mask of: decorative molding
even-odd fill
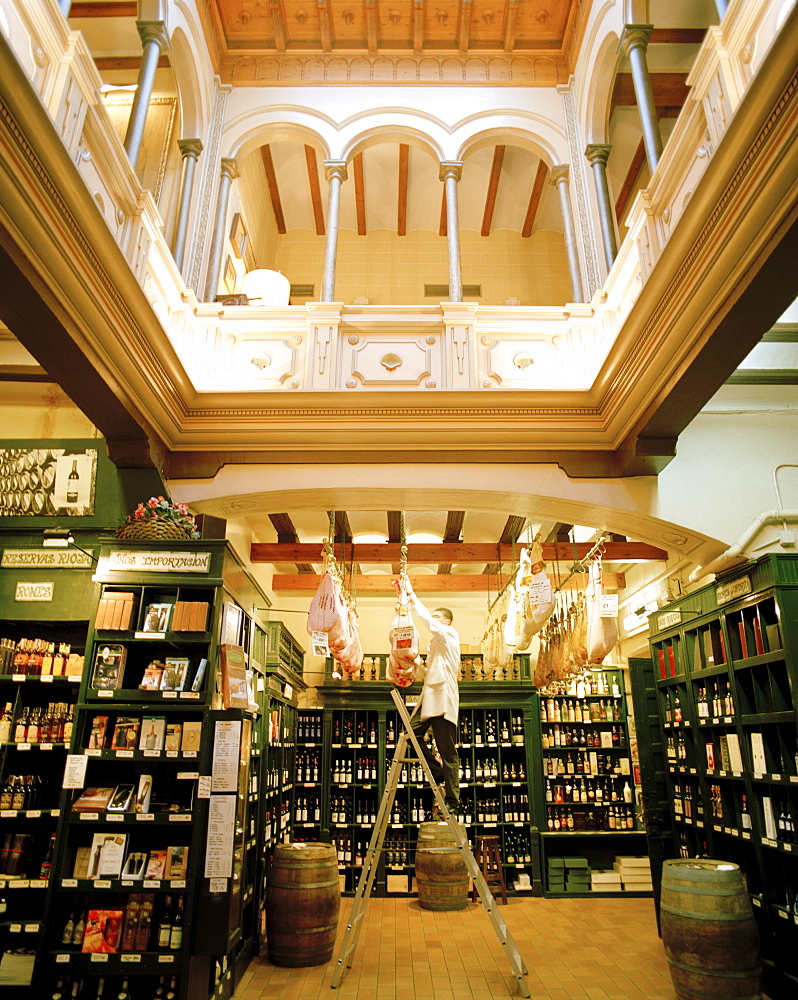
[[[206,155],[203,159],[204,168],[201,172],[201,183],[195,216],[200,223],[194,228],[191,245],[191,267],[186,277],[186,284],[195,290],[201,287],[200,277],[205,256],[208,248],[206,239],[209,227],[212,223],[211,207],[215,199],[218,183],[217,163],[225,117],[225,111],[229,88],[220,86],[217,78],[217,91],[213,117],[210,125]]]
[[[585,298],[589,301],[599,286],[599,265],[598,246],[595,233],[588,217],[588,200],[585,171],[585,158],[580,153],[585,141],[580,138],[578,120],[574,106],[573,86],[559,88],[566,115],[566,131],[570,157],[572,186],[576,202],[579,244],[582,250],[580,255],[587,280],[587,286]]]

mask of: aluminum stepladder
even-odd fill
[[[367,908],[384,842],[385,834],[405,760],[417,760],[404,756],[410,742],[433,793],[442,817],[447,823],[469,873],[473,879],[485,911],[493,925],[496,936],[506,953],[521,995],[528,998],[531,994],[524,976],[527,969],[476,861],[465,833],[446,807],[443,796],[421,751],[418,740],[412,731],[411,718],[402,699],[395,689],[391,694],[404,727],[396,746],[391,766],[350,912],[349,921],[330,987],[334,989],[340,985],[346,968],[350,968]]]

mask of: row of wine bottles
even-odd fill
[[[72,736],[75,705],[59,702],[38,706],[24,706],[15,723],[13,719],[13,707],[11,703],[7,703],[0,716],[0,743],[9,743],[13,734],[13,742],[20,744],[46,744],[69,743]]]
[[[39,676],[61,676],[81,674],[83,669],[83,655],[72,651],[70,644],[63,642],[55,644],[40,638],[32,639],[22,638],[16,641],[8,638],[0,638],[0,674],[19,674]]]
[[[50,1000],[175,1000],[179,994],[179,977],[161,975],[156,984],[125,976],[114,979],[110,977],[72,977],[63,975],[58,977],[52,991],[43,995]]]

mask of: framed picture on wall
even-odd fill
[[[240,213],[235,213],[231,226],[230,239],[234,252],[237,258],[242,259],[246,248],[248,237],[246,226]]]
[[[228,254],[226,261],[224,273],[224,282],[225,288],[228,294],[233,294],[235,291],[237,283],[237,278],[235,266],[231,257]]]

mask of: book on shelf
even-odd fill
[[[104,812],[115,791],[116,786],[93,786],[84,788],[81,793],[74,801],[72,805],[72,810],[79,812]]]
[[[780,631],[779,623],[765,624],[765,633],[767,640],[768,652],[774,652],[782,649],[782,641]]]
[[[199,663],[191,685],[191,690],[195,692],[199,691],[201,688],[207,666],[207,658],[202,658]]]
[[[209,602],[176,601],[172,626],[172,631],[199,632],[206,632],[209,607]]]
[[[164,746],[166,729],[166,718],[162,716],[144,716],[141,721],[141,729],[139,739],[139,749],[157,751],[163,750]]]
[[[186,877],[188,868],[188,856],[189,850],[188,846],[182,845],[169,846],[167,853],[166,866],[166,873],[165,877],[168,879],[183,879]]]
[[[124,674],[124,670],[127,654],[127,650],[124,646],[116,644],[102,644],[96,653],[92,676],[91,687],[102,690],[117,689],[121,688]]]
[[[123,867],[128,839],[126,834],[102,832],[94,834],[91,846],[91,859],[89,865],[88,878],[119,878]]]
[[[765,834],[768,839],[773,840],[778,840],[777,828],[772,800],[770,796],[763,796],[762,801],[763,813],[765,824]]]
[[[249,705],[249,697],[247,683],[246,656],[242,647],[231,644],[221,644],[220,649],[220,658],[223,706],[225,709],[234,708],[248,709]]]
[[[78,846],[75,850],[75,854],[72,872],[72,877],[76,879],[88,879],[89,866],[91,859],[91,846]]]
[[[739,739],[737,733],[728,733],[727,738],[729,761],[729,769],[735,772],[743,772],[743,763]]]
[[[749,655],[746,626],[744,617],[741,617],[741,619],[737,624],[740,646],[740,659],[747,659]]]
[[[149,856],[144,877],[147,879],[162,879],[166,877],[165,875],[167,859],[167,849],[154,849],[149,852]]]
[[[128,630],[132,627],[134,609],[136,604],[136,595],[131,592],[111,591],[105,590],[99,602],[95,622],[95,630]]]
[[[761,655],[765,653],[764,641],[761,624],[759,617],[756,615],[753,620],[753,627],[755,647],[756,655]]]
[[[754,773],[763,774],[767,772],[767,767],[763,736],[762,732],[751,732],[750,737],[752,760],[752,765]]]

